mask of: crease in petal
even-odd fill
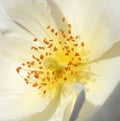
[[[0,55],[1,57],[5,57],[11,59],[19,60],[21,57],[23,60],[23,54],[21,53],[28,53],[25,55],[29,55],[29,50],[26,49],[26,45],[29,46],[32,44],[32,39],[33,41],[34,37],[26,31],[18,26],[8,15],[5,10],[2,4],[0,4],[0,44],[1,42],[0,47]]]
[[[51,14],[54,19],[54,20],[56,24],[59,29],[63,29],[67,34],[67,27],[66,28],[67,25],[67,21],[66,24],[65,22],[66,26],[64,24],[63,26],[63,21],[60,20],[65,19],[65,17],[62,12],[62,10],[60,10],[59,6],[56,4],[54,0],[53,1],[49,0],[47,0],[49,6],[51,10]]]
[[[8,15],[5,9],[3,4],[1,2],[0,7],[0,36],[6,37],[6,36],[10,37],[8,36],[14,37],[18,37],[26,40],[33,39],[33,36],[31,35],[26,31],[18,26]]]
[[[33,37],[36,37],[40,39],[42,39],[48,35],[46,35],[46,31],[45,29],[48,25],[52,25],[55,29],[56,27],[55,23],[51,15],[50,10],[48,6],[46,1],[29,0],[25,1],[24,0],[18,1],[13,0],[11,1],[7,0],[7,2],[5,2],[3,1],[5,7],[7,11],[7,12],[12,19],[18,24],[27,30],[35,36]],[[8,1],[11,4],[7,4]]]

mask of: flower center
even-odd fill
[[[78,82],[84,85],[86,84],[89,77],[89,74],[90,70],[89,70],[87,54],[88,54],[85,50],[85,43],[81,41],[80,42],[80,37],[78,35],[74,37],[72,34],[71,30],[71,26],[70,24],[66,24],[66,22],[65,18],[61,18],[63,23],[67,29],[67,31],[65,31],[61,29],[57,31],[49,25],[46,29],[50,37],[48,38],[44,38],[42,42],[38,39],[36,37],[33,41],[38,44],[36,46],[32,46],[31,49],[33,51],[32,60],[31,60],[21,64],[23,65],[19,67],[15,70],[25,79],[26,84],[30,84],[34,87],[37,87],[40,91],[40,93],[44,95],[53,93],[57,91],[59,87],[65,85],[69,87],[73,84],[73,83]]]

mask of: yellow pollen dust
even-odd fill
[[[87,54],[85,51],[85,43],[81,41],[79,35],[75,36],[72,35],[72,29],[71,24],[66,24],[66,22],[65,18],[62,18],[63,25],[67,28],[67,32],[61,29],[57,31],[49,25],[46,28],[46,30],[50,36],[50,39],[44,38],[42,41],[36,38],[33,41],[39,46],[32,46],[31,49],[32,50],[34,54],[32,54],[32,60],[22,63],[23,64],[16,69],[16,70],[26,83],[26,84],[30,84],[34,87],[38,88],[40,91],[40,93],[44,95],[53,93],[53,92],[57,91],[58,88],[63,85],[71,86],[73,83],[78,82],[82,84],[85,84],[87,79],[85,79],[89,77],[89,69],[86,63],[87,63]]]

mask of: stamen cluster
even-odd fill
[[[67,29],[67,31],[65,31],[61,29],[57,31],[49,25],[47,26],[46,31],[49,33],[50,39],[46,38],[45,37],[42,41],[36,38],[33,41],[39,46],[32,46],[31,49],[33,51],[32,60],[28,61],[24,63],[15,70],[20,74],[27,84],[31,84],[33,87],[37,87],[43,95],[47,95],[45,94],[50,93],[54,90],[55,92],[60,85],[64,84],[71,85],[75,81],[79,81],[82,79],[81,83],[84,83],[83,78],[87,75],[88,71],[87,67],[85,63],[86,61],[86,57],[85,59],[86,54],[84,49],[85,43],[80,41],[80,37],[78,35],[74,37],[73,35],[72,37],[72,31],[71,26],[70,24],[66,24],[66,22],[65,18],[62,18],[62,22],[63,22]]]

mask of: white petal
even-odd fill
[[[77,99],[78,93],[76,90],[70,90],[72,91],[67,91],[70,93],[65,93],[67,94],[60,92],[61,94],[56,96],[56,97],[53,98],[49,104],[42,112],[38,112],[37,114],[34,114],[28,117],[29,118],[23,118],[25,119],[19,121],[23,121],[39,121],[37,120],[42,121],[47,121],[47,120],[51,121],[55,121],[55,120],[59,121],[63,120],[61,121],[68,121],[70,117],[71,112],[76,99]],[[82,98],[81,100],[83,100],[83,95]],[[81,92],[80,89],[79,91]],[[69,108],[69,112],[68,110]]]
[[[61,121],[68,121],[70,117],[71,111],[72,113],[73,106],[77,98],[79,93],[81,94],[82,90],[81,88],[77,90],[74,90],[74,89],[70,91],[70,92],[65,94],[64,92],[63,94],[61,93],[59,98],[59,96],[55,97],[47,107],[41,112],[31,116],[22,120],[23,121],[39,121],[37,120],[42,121],[44,120],[45,121],[49,120],[50,121],[55,121],[55,120],[59,121],[63,120]],[[80,100],[83,100],[83,95],[82,95]]]
[[[108,98],[104,104],[102,105],[97,106],[93,104],[88,101],[85,102],[81,111],[78,119],[76,120],[79,121],[119,121],[120,119],[120,95],[119,91],[120,93],[120,81],[112,93]]]
[[[40,102],[42,101],[34,90],[35,89],[28,91],[30,90],[23,90],[22,88],[23,88],[27,87],[23,84],[21,85],[22,81],[24,83],[24,81],[20,79],[14,69],[15,65],[16,64],[11,64],[10,66],[10,62],[6,60],[1,59],[1,69],[0,84],[1,88],[0,93],[1,91],[1,101],[0,112],[2,112],[0,117],[2,118],[0,120],[4,121],[4,120],[6,121],[6,119],[12,119],[12,121],[28,116],[32,113],[33,117],[32,116],[26,119],[25,117],[25,120],[25,121],[29,119],[30,120],[35,119],[41,117],[38,112],[41,110],[40,106],[44,105]],[[79,94],[75,95],[74,92],[70,93],[69,98],[68,95],[63,96],[63,100],[61,105],[59,105],[58,101],[57,103],[55,98],[55,100],[52,106],[52,110],[53,109],[53,105],[55,106],[56,102],[59,107],[57,111],[57,112],[52,119],[53,120],[57,118],[58,119],[65,118],[65,117],[69,118],[70,115],[73,107],[73,105],[76,99],[76,96]],[[46,112],[45,112],[41,115],[45,114],[42,119],[46,117]],[[14,111],[12,111],[10,110],[15,106]],[[67,109],[69,105],[69,114],[67,110]],[[47,111],[49,108],[50,107],[47,107]],[[8,89],[6,91],[6,88],[10,88]],[[38,113],[34,115],[33,115],[34,113]],[[2,111],[3,109],[4,107],[4,111]],[[53,110],[53,114],[55,109]],[[60,102],[60,100],[58,97],[57,100],[58,98]],[[22,91],[20,90],[22,89]],[[50,112],[49,110],[48,112]],[[44,103],[44,100],[43,101]],[[51,108],[50,109],[51,111]],[[65,116],[62,116],[63,115]]]
[[[29,98],[31,94],[33,93],[24,94],[28,92],[27,91],[24,93],[25,88],[27,88],[27,86],[22,78],[20,77],[19,76],[16,71],[17,64],[12,61],[6,59],[0,58],[0,120],[3,121],[7,119],[11,119],[16,118],[26,113],[26,112],[29,113],[29,111],[27,112],[25,108],[24,106],[23,108],[23,104],[30,106],[32,105],[27,102],[29,102]],[[33,98],[31,95],[32,100],[31,100],[33,104],[33,100],[34,102],[37,100],[34,96],[36,95],[34,94]],[[14,106],[14,110],[12,110],[13,108]],[[33,107],[32,110],[34,109]],[[27,95],[29,94],[29,96]],[[21,105],[21,109],[20,107]],[[25,96],[27,97],[24,97]]]
[[[18,89],[14,90],[0,90],[0,120],[3,121],[10,120],[14,121],[18,120],[17,121],[29,116],[34,115],[32,114],[36,114],[44,109],[48,104],[50,100],[47,99],[49,98],[40,98],[40,96],[38,90],[37,90],[30,88],[29,89],[23,90]]]
[[[1,58],[0,59],[0,94],[0,120],[2,121],[10,119],[13,121],[15,119],[15,121],[16,121],[16,119],[19,119],[32,114],[35,113],[39,112],[47,105],[49,101],[48,99],[40,98],[39,91],[32,88],[25,84],[24,80],[20,77],[18,75],[16,71],[16,63],[13,63],[12,61]],[[13,108],[14,106],[14,110],[12,110]]]
[[[72,24],[74,33],[80,34],[81,38],[81,41],[85,41],[86,47],[87,50],[90,51],[89,58],[90,56],[90,60],[96,59],[97,58],[101,56],[105,52],[112,47],[114,43],[116,43],[120,38],[120,34],[119,36],[120,31],[119,20],[120,22],[120,17],[118,13],[120,12],[120,7],[118,6],[120,2],[119,0],[112,2],[112,0],[110,2],[107,0],[108,1],[98,0],[94,0],[90,1],[84,0],[79,0],[73,1],[75,0],[68,1],[70,0],[65,0],[64,2],[60,0],[58,0],[56,1],[58,5],[63,12],[69,23],[70,22]],[[117,21],[117,25],[116,23]],[[110,14],[111,13],[113,14]],[[115,19],[112,19],[113,18]]]
[[[88,121],[119,121],[120,119],[120,92],[119,94],[120,90],[120,81],[118,85],[117,85],[115,90],[114,91],[103,105],[99,108],[98,109],[91,117]]]
[[[25,85],[24,80],[21,79],[21,76],[20,78],[16,71],[17,64],[9,60],[5,59],[4,59],[0,57],[0,89],[22,89],[26,87],[26,83]]]
[[[93,74],[92,78],[91,76],[91,82],[90,80],[87,84],[87,88],[90,90],[87,92],[86,93],[86,97],[89,101],[95,105],[99,105],[103,104],[114,90],[120,79],[120,73],[119,75],[120,69],[120,57],[116,57],[116,58],[105,60],[91,64],[91,71]],[[93,78],[93,82],[92,80]]]
[[[76,95],[74,91],[70,91],[72,92],[67,95],[65,94],[66,95],[62,94],[61,93],[60,104],[57,108],[56,111],[52,117],[49,121],[56,121],[54,120],[61,121],[69,121],[65,119],[66,116],[68,120],[69,119],[72,111],[73,107],[76,97]],[[66,113],[66,111],[69,105],[70,105],[69,111]]]
[[[10,1],[12,0],[10,0],[3,1],[4,4],[8,14],[17,24],[24,28],[28,31],[33,35],[38,38],[41,39],[46,36],[46,32],[45,28],[49,25],[50,25],[55,28],[55,24],[50,12],[50,10],[46,2],[47,1],[40,1],[34,0],[36,1],[30,0],[25,0],[27,1],[22,0],[18,1],[14,0]]]
[[[89,92],[86,92],[86,98],[87,98],[81,110],[78,118],[77,121],[108,121],[109,117],[108,116],[109,114],[115,118],[115,115],[119,116],[119,112],[117,115],[117,111],[119,111],[119,105],[118,108],[114,108],[119,104],[118,98],[119,100],[120,97],[118,93],[119,93],[119,87],[120,73],[119,75],[120,69],[120,57],[116,57],[118,58],[115,58],[94,63],[91,66],[91,72],[93,72],[93,77],[94,81],[93,83],[89,82],[88,85]],[[114,112],[113,115],[109,113]],[[117,103],[116,105],[114,102],[114,101]],[[116,121],[118,119],[114,120]],[[117,89],[117,93],[116,91]],[[112,109],[113,107],[113,111]],[[111,119],[113,119],[112,117]]]
[[[111,0],[106,0],[105,3],[104,10],[105,8],[105,15],[108,17],[111,29],[112,29],[113,34],[113,38],[116,40],[120,40],[120,33],[119,35],[120,31],[120,23],[119,25],[120,17],[120,13],[119,15],[120,10],[119,3],[120,5],[120,0],[113,0],[115,1]]]
[[[101,13],[99,17],[98,25],[97,25],[95,30],[93,34],[93,36],[90,40],[89,44],[88,45],[91,52],[90,56],[94,58],[97,58],[101,56],[107,51],[115,44],[120,40],[120,27],[119,23],[120,19],[120,15],[118,14],[120,11],[120,6],[119,8],[120,0],[115,0],[114,2],[111,0],[107,0],[105,1],[104,1],[102,6],[101,9]]]
[[[55,113],[51,119],[50,121],[56,121],[54,120],[59,121],[67,121],[72,119],[76,119],[76,117],[78,113],[77,113],[80,109],[84,100],[84,96],[83,89],[80,85],[79,87],[76,83],[72,88],[67,90],[68,91],[64,93],[64,91],[62,95],[61,93],[60,104]],[[76,108],[76,106],[78,106],[78,111]],[[74,111],[76,111],[76,114],[74,114]],[[79,99],[81,103],[78,102]],[[75,86],[77,85],[77,87]]]
[[[32,55],[32,51],[33,52],[30,48],[32,47],[30,46],[34,46],[34,42],[32,40],[30,41],[26,41],[28,40],[21,39],[17,37],[6,36],[2,37],[4,36],[0,36],[0,44],[1,42],[0,47],[0,55],[2,58],[6,58],[17,62],[21,62],[21,61],[30,59]]]
[[[0,47],[0,56],[4,57],[8,57],[12,59],[19,60],[20,58],[23,59],[23,53],[27,55],[29,55],[29,49],[28,49],[26,49],[26,46],[30,47],[28,46],[32,45],[32,40],[35,38],[25,30],[20,27],[11,19],[9,17],[4,9],[2,5],[0,5],[0,44],[1,42]]]
[[[40,112],[40,110],[38,113],[31,115],[26,118],[24,118],[21,120],[19,121],[34,121],[32,120],[37,121],[46,121],[50,119],[56,110],[56,109],[59,105],[60,101],[60,95],[58,95],[54,97],[46,107],[43,111]]]
[[[24,28],[19,27],[8,15],[5,10],[5,9],[1,3],[0,4],[0,36],[5,36],[10,37],[8,36],[13,37],[18,37],[22,39],[28,40],[33,39],[33,36],[27,32]]]

